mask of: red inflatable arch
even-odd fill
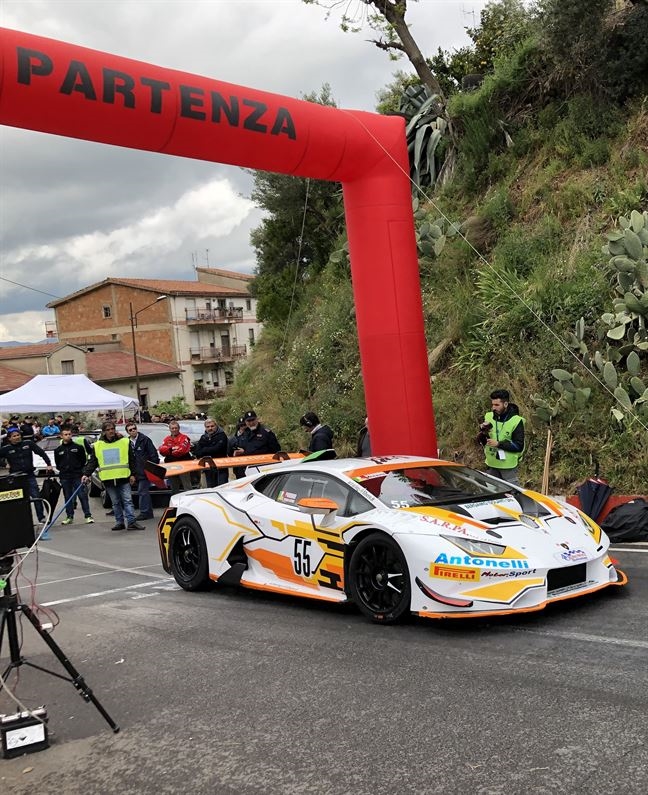
[[[362,368],[374,456],[399,453],[435,455],[437,449],[425,339],[403,119],[356,111],[345,111],[156,66],[12,30],[0,29],[0,124],[120,146],[342,183],[343,187]]]

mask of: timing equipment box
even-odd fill
[[[2,756],[7,759],[46,749],[49,745],[47,727],[47,713],[44,707],[28,712],[23,712],[12,715],[0,715],[0,731],[2,742]]]
[[[0,555],[4,555],[22,547],[29,547],[34,543],[35,539],[29,491],[29,477],[24,474],[11,474],[0,477]]]

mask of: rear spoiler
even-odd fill
[[[165,463],[154,463],[147,460],[144,464],[144,469],[162,479],[172,476],[207,469],[224,469],[236,467],[260,466],[266,464],[275,464],[294,459],[304,459],[303,453],[289,453],[281,451],[273,454],[214,458],[208,456],[197,459]]]
[[[308,453],[308,451],[301,451],[297,454],[290,454],[290,458],[294,460],[294,464],[298,465],[312,461],[323,460],[331,460],[337,458],[335,450],[331,449]],[[249,465],[246,469],[246,476],[251,475],[266,469],[267,466],[277,463],[275,460],[270,462],[260,462]]]
[[[272,454],[215,458],[206,456],[201,458],[162,464],[145,461],[144,469],[162,479],[194,471],[201,471],[205,469],[224,469],[236,467],[242,467],[255,469],[259,472],[261,467],[293,460],[297,463],[302,463],[319,460],[331,460],[336,458],[336,453],[334,449],[328,449],[308,454],[306,450],[295,453],[289,453],[282,451]]]

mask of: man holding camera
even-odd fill
[[[499,388],[490,394],[491,410],[485,414],[477,440],[484,448],[487,473],[520,487],[519,476],[519,462],[523,454],[525,445],[524,418],[520,416],[518,406],[510,401],[509,391]]]

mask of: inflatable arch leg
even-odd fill
[[[144,63],[17,31],[0,28],[0,124],[104,143],[294,175],[342,182],[343,186],[362,368],[374,456],[399,453],[436,455],[437,447],[423,321],[403,119],[362,112],[340,110]]]

